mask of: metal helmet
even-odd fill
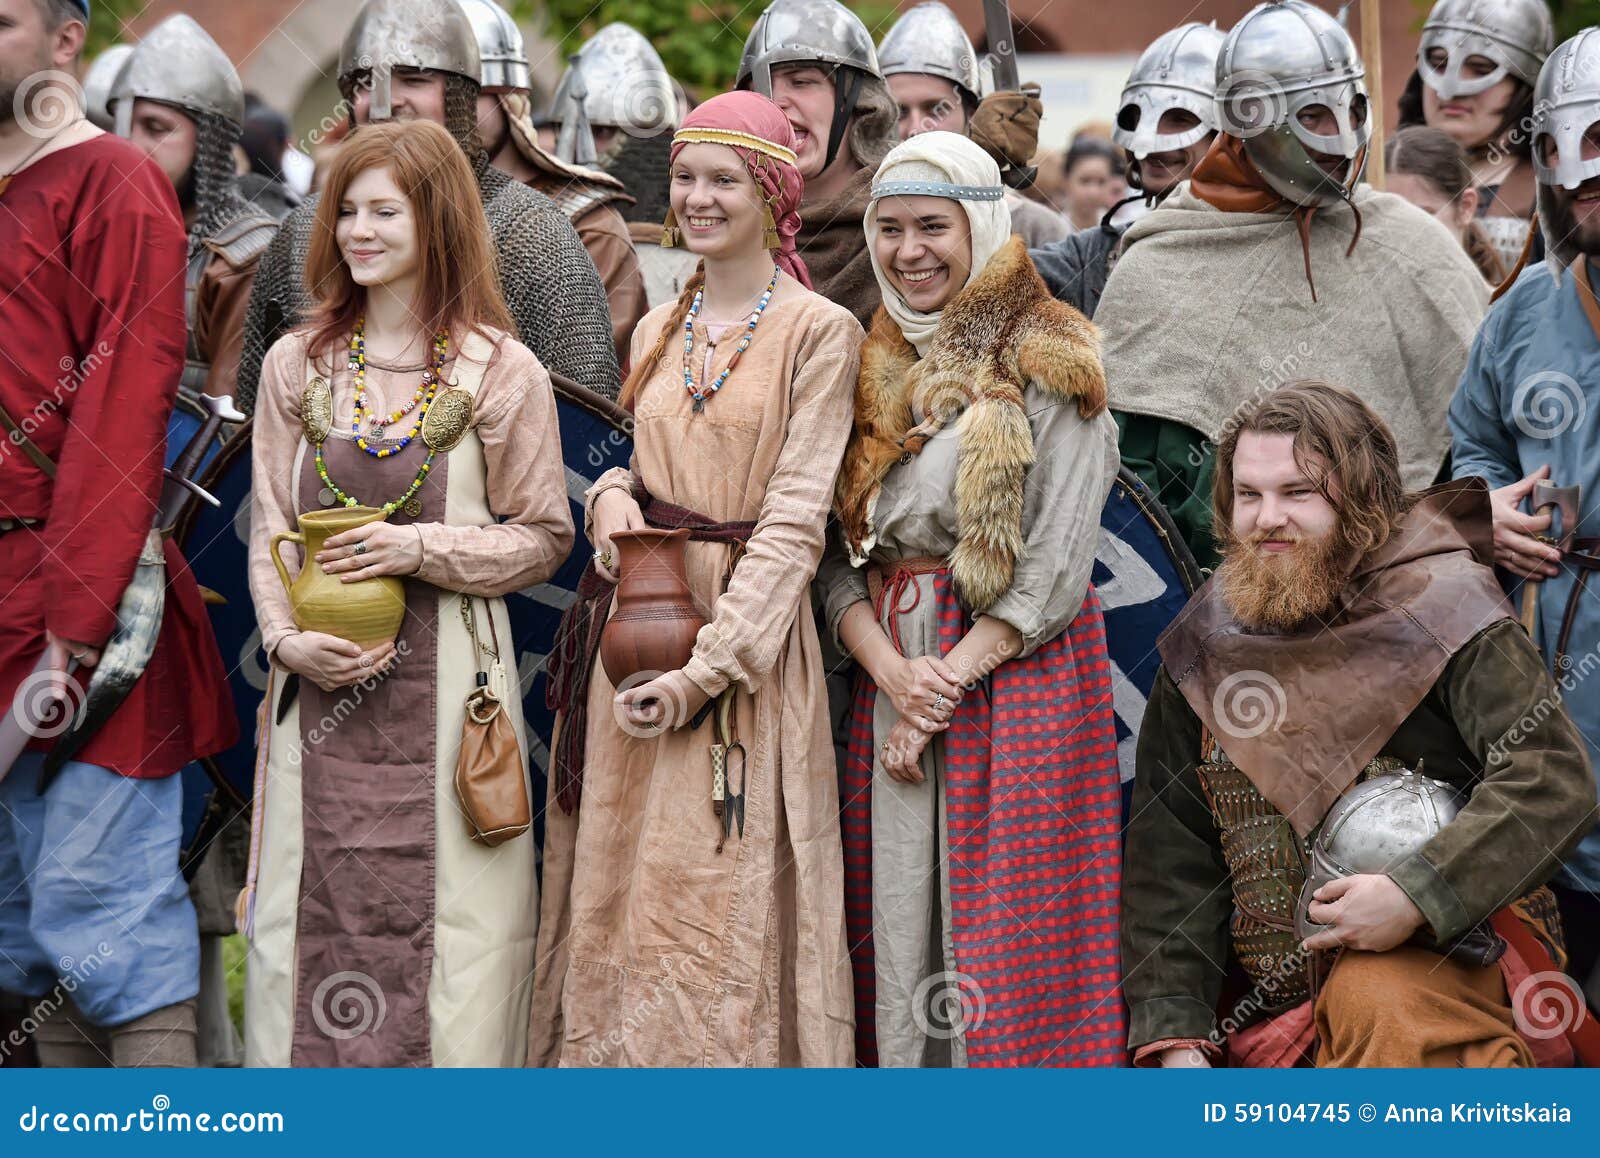
[[[425,0],[366,0],[341,45],[338,74],[342,86],[363,73],[371,73],[371,120],[387,120],[392,114],[389,76],[394,68],[422,69],[457,74],[476,84],[483,83],[477,39],[471,23],[459,4]]]
[[[1590,27],[1558,46],[1547,58],[1534,86],[1532,153],[1538,185],[1539,216],[1546,240],[1547,263],[1559,280],[1562,270],[1579,256],[1575,242],[1568,236],[1558,236],[1555,229],[1555,187],[1572,191],[1584,182],[1600,175],[1600,157],[1584,160],[1583,143],[1589,128],[1600,121],[1600,29]],[[1547,163],[1547,150],[1553,143],[1558,158],[1554,166]]]
[[[1140,160],[1152,153],[1186,149],[1216,129],[1215,96],[1218,58],[1225,37],[1214,25],[1191,22],[1164,33],[1144,51],[1128,77],[1112,134],[1114,143]],[[1199,125],[1180,133],[1162,134],[1158,127],[1163,114],[1174,109],[1185,110],[1199,118]]]
[[[1326,206],[1348,199],[1363,170],[1371,134],[1364,67],[1354,42],[1336,19],[1304,0],[1272,0],[1251,10],[1225,38],[1218,59],[1216,78],[1216,116],[1219,129],[1244,141],[1245,152],[1269,186],[1286,199],[1303,206]],[[1310,106],[1326,106],[1336,119],[1337,133],[1325,135],[1313,133],[1299,122],[1299,114]],[[1324,172],[1310,153],[1344,156],[1349,162],[1343,181]]]
[[[877,49],[877,57],[883,77],[901,74],[933,75],[952,82],[967,100],[975,103],[980,99],[982,87],[977,54],[969,37],[953,12],[937,0],[928,0],[910,9],[895,22]]]
[[[115,123],[108,106],[113,86],[118,74],[133,52],[133,46],[121,43],[110,46],[98,55],[86,71],[82,84],[84,96],[85,113],[93,124],[105,130],[112,130]]]
[[[775,0],[756,21],[746,41],[738,68],[736,87],[749,88],[769,97],[772,92],[772,68],[788,63],[813,63],[850,67],[882,80],[883,75],[871,36],[861,19],[836,0]]]
[[[1417,54],[1417,70],[1422,80],[1444,100],[1483,92],[1511,74],[1531,86],[1554,43],[1553,21],[1545,0],[1439,0],[1425,22]],[[1469,79],[1462,76],[1462,67],[1470,56],[1484,56],[1498,66],[1486,76]],[[1433,50],[1443,50],[1447,57],[1442,67],[1436,69],[1428,59]]]
[[[457,0],[472,26],[479,49],[482,88],[532,91],[531,70],[522,33],[513,18],[494,0]]]
[[[175,14],[158,23],[135,47],[114,80],[108,102],[118,136],[131,136],[134,100],[152,100],[179,108],[191,116],[215,115],[231,122],[237,132],[244,119],[244,98],[242,84],[232,62],[197,22],[187,15]]]
[[[581,47],[559,83],[552,104],[552,117],[561,123],[556,152],[559,159],[575,164],[593,164],[595,159],[591,127],[615,128],[637,136],[654,136],[677,127],[678,107],[671,76],[654,48],[644,36],[629,25],[614,22],[602,28]]]
[[[1296,934],[1304,939],[1326,928],[1309,919],[1309,907],[1313,894],[1330,881],[1356,874],[1384,874],[1420,849],[1458,814],[1462,801],[1450,785],[1408,769],[1375,776],[1350,788],[1333,806],[1310,842],[1310,868],[1296,908]]]

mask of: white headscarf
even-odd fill
[[[979,274],[1012,234],[1010,213],[1003,199],[1004,189],[997,164],[984,150],[964,135],[943,131],[922,133],[896,146],[883,161],[876,174],[864,224],[871,260],[885,309],[920,356],[924,356],[937,331],[943,311],[924,313],[913,310],[889,281],[876,256],[876,204],[881,196],[938,196],[956,200],[966,212],[971,226],[972,257],[968,281]]]

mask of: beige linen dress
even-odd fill
[[[852,989],[845,931],[837,779],[818,639],[807,592],[823,549],[835,475],[850,428],[862,330],[850,313],[785,277],[738,368],[698,415],[684,386],[682,341],[672,334],[658,368],[638,393],[633,469],[607,472],[588,495],[639,479],[654,497],[722,521],[760,521],[724,593],[730,545],[692,542],[687,547],[688,582],[708,619],[684,672],[710,695],[734,686],[738,737],[747,748],[746,827],[717,852],[721,824],[711,809],[710,724],[650,737],[625,733],[613,708],[615,690],[597,661],[591,679],[582,802],[570,817],[550,798],[529,1064],[695,1066],[851,1065],[853,1055]],[[707,360],[707,325],[694,326],[696,381],[710,382],[728,363],[744,325],[729,324]],[[674,311],[670,302],[647,315],[632,341],[635,360],[647,354]]]
[[[397,643],[402,658],[384,678],[326,694],[304,679],[293,702],[279,699],[287,672],[273,663],[258,757],[245,1009],[246,1063],[255,1066],[366,1065],[515,1066],[525,1057],[538,899],[531,832],[490,849],[470,839],[453,784],[466,701],[479,667],[459,604],[470,594],[482,644],[497,640],[507,661],[504,701],[525,754],[527,750],[504,594],[544,581],[565,559],[573,541],[555,405],[548,375],[530,351],[497,330],[487,336],[455,334],[443,379],[473,393],[472,424],[454,449],[439,454],[421,490],[418,521],[397,510],[388,521],[416,528],[423,549],[420,569],[405,582],[406,614]],[[271,560],[268,538],[295,525],[297,514],[335,504],[312,466],[313,449],[301,432],[301,395],[311,375],[330,379],[335,423],[324,445],[330,476],[372,506],[399,495],[427,453],[421,441],[381,461],[352,450],[353,376],[339,350],[335,370],[306,356],[306,335],[296,331],[279,340],[266,357],[253,427],[254,478],[250,580],[264,646],[270,656],[295,628],[288,598]],[[422,367],[388,368],[368,360],[367,385],[371,411],[387,415],[415,391]],[[297,551],[284,549],[285,559],[298,574]]]

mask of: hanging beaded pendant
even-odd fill
[[[423,421],[432,402],[448,356],[449,338],[443,331],[433,339],[433,366],[424,371],[421,384],[412,398],[393,413],[383,417],[369,416],[366,405],[366,364],[364,348],[364,318],[358,318],[351,340],[348,367],[354,374],[355,402],[351,432],[359,448],[372,457],[385,458],[404,450],[421,430]],[[386,428],[397,423],[419,405],[421,409],[410,431],[393,447],[373,448],[360,428],[369,420],[372,425],[371,437],[375,440],[384,440]]]
[[[742,355],[749,346],[764,311],[767,307],[778,283],[780,269],[775,265],[772,277],[764,290],[728,365],[708,388],[702,392],[696,387],[692,370],[692,357],[694,345],[693,324],[701,309],[703,297],[703,289],[696,292],[684,323],[684,386],[693,398],[692,412],[697,414],[703,412],[707,399],[720,390],[739,362]]]

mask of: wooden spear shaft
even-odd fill
[[[1369,117],[1371,121],[1371,135],[1366,173],[1367,179],[1374,189],[1381,190],[1385,188],[1384,143],[1384,100],[1381,18],[1379,12],[1379,0],[1361,0],[1362,55],[1366,66],[1366,78],[1369,95]]]

